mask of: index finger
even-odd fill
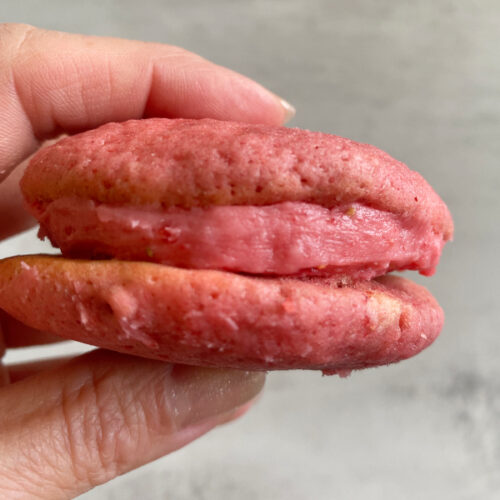
[[[24,159],[38,148],[41,140],[53,137],[63,132],[72,133],[96,127],[106,122],[153,116],[197,118],[210,118],[280,125],[293,115],[293,108],[277,96],[250,79],[208,61],[194,54],[174,46],[110,38],[96,37],[41,30],[27,25],[5,24],[0,26],[0,182]],[[21,209],[18,204],[2,206],[4,212]],[[0,199],[5,197],[5,189],[0,189]]]

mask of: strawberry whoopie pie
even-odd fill
[[[29,210],[40,221],[40,234],[61,249],[62,256],[20,256],[0,261],[0,307],[29,326],[65,337],[114,350],[179,363],[248,369],[319,369],[328,374],[395,362],[418,353],[435,339],[443,325],[443,312],[433,297],[422,287],[388,272],[412,269],[429,276],[435,271],[444,243],[452,238],[453,224],[446,205],[420,175],[373,146],[331,135],[296,129],[211,120],[150,119],[111,124],[61,140],[35,154],[20,184]]]

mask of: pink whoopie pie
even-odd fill
[[[62,250],[62,256],[20,256],[0,261],[0,307],[29,326],[65,337],[119,351],[178,363],[248,369],[319,369],[327,373],[337,373],[399,361],[418,353],[436,338],[443,325],[443,311],[427,290],[407,280],[386,273],[412,268],[425,275],[433,274],[445,242],[452,238],[453,223],[446,205],[420,175],[373,146],[331,135],[296,129],[211,120],[151,119],[109,124],[62,140],[36,153],[20,183],[29,209],[40,223],[40,234]]]

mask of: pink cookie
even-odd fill
[[[293,129],[208,120],[152,119],[107,125],[63,140],[39,152],[30,163],[21,184],[29,208],[40,222],[42,233],[61,249],[64,257],[118,259],[95,262],[43,257],[12,259],[1,263],[0,274],[11,282],[0,291],[0,306],[31,326],[96,345],[176,362],[257,369],[314,368],[332,372],[390,363],[411,356],[432,342],[442,328],[442,312],[432,297],[421,288],[397,277],[374,278],[392,270],[415,269],[426,275],[434,273],[444,243],[452,237],[453,223],[445,204],[421,176],[374,147],[330,135]]]
[[[332,275],[369,279],[395,269],[418,269],[424,274],[432,274],[439,259],[442,247],[452,234],[452,221],[446,206],[421,176],[374,147],[331,135],[294,129],[209,120],[182,120],[153,119],[109,124],[98,129],[65,139],[37,154],[26,171],[22,186],[29,207],[41,225],[42,232],[69,257],[112,257],[129,260],[145,260],[184,268],[218,269],[255,274],[282,275]]]
[[[414,355],[434,341],[442,326],[443,314],[435,299],[422,287],[400,277],[388,276],[343,287],[328,279],[259,278],[212,270],[185,270],[156,264],[118,261],[85,261],[43,256],[23,256],[0,261],[0,305],[11,314],[36,329],[55,332],[62,336],[119,351],[180,363],[250,369],[320,369],[328,373],[345,373],[351,370],[395,362]]]

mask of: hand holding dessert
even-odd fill
[[[44,143],[62,133],[74,135],[36,153],[21,183],[28,209],[41,223],[41,233],[62,249],[63,257],[21,256],[0,261],[1,353],[17,345],[33,345],[53,340],[45,331],[107,348],[76,358],[0,369],[5,386],[0,389],[0,496],[68,498],[185,445],[215,426],[244,414],[263,386],[263,370],[297,368],[344,374],[351,370],[394,362],[414,355],[434,340],[443,325],[442,309],[425,289],[386,272],[412,268],[426,275],[434,272],[443,244],[452,237],[452,222],[445,204],[420,176],[376,148],[338,137],[280,127],[292,112],[292,107],[256,83],[176,47],[43,31],[28,26],[4,25],[0,27],[0,238],[11,236],[33,224],[17,185],[23,169],[16,167]]]
[[[233,370],[179,366],[101,350],[68,361],[36,362],[20,366],[0,367],[0,397],[0,498],[72,498],[93,487],[185,445],[216,426],[243,414],[263,386],[264,374]],[[0,238],[4,239],[32,225],[34,220],[24,209],[18,183],[23,167],[15,168],[45,141],[63,132],[69,134],[95,127],[110,121],[120,121],[149,115],[196,118],[206,117],[279,125],[289,113],[279,98],[246,78],[176,47],[123,40],[82,36],[39,30],[29,26],[0,24]],[[34,345],[54,340],[52,336],[31,329],[5,314],[1,314],[0,356],[8,349],[21,345]],[[32,308],[32,317],[39,314]]]

